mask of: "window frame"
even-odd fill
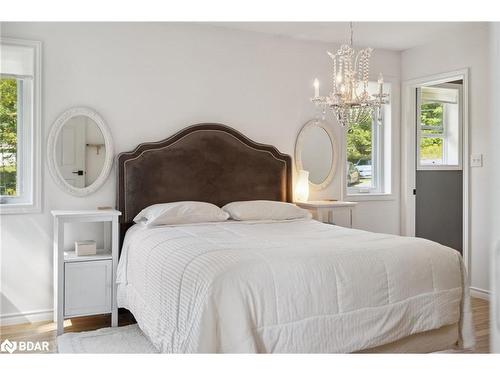
[[[42,186],[41,165],[42,161],[41,106],[41,42],[37,41],[0,37],[0,44],[29,48],[33,50],[34,66],[33,77],[28,80],[27,77],[6,74],[2,74],[3,77],[12,77],[22,82],[23,100],[23,110],[21,114],[21,125],[17,128],[18,138],[18,156],[16,154],[18,186],[20,193],[16,196],[0,195],[0,214],[38,213],[42,211]]]
[[[398,95],[397,91],[394,91],[395,86],[393,80],[384,83],[384,91],[390,93],[388,105],[382,105],[381,112],[382,122],[380,125],[373,119],[372,124],[372,169],[373,187],[369,188],[360,188],[347,186],[347,170],[348,166],[347,153],[347,141],[348,129],[344,129],[343,146],[343,166],[342,170],[343,174],[343,199],[355,201],[372,200],[394,200],[393,189],[394,189],[392,176],[391,172],[393,163],[392,158],[392,144],[393,140],[392,125],[392,121],[395,102],[394,101],[393,95]],[[375,85],[376,81],[370,80]]]

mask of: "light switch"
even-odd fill
[[[473,154],[471,155],[471,159],[470,161],[471,167],[482,167],[483,165],[483,155],[481,154]]]

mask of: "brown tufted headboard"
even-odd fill
[[[139,144],[133,151],[119,154],[117,158],[117,209],[122,212],[120,230],[120,243],[127,229],[132,225],[134,217],[144,208],[153,204],[187,200],[209,202],[220,206],[233,201],[264,199],[292,202],[292,166],[290,156],[281,153],[273,146],[256,143],[231,127],[219,124],[206,123],[189,126],[163,141]]]

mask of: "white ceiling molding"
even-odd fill
[[[354,44],[359,47],[367,46],[384,49],[400,51],[426,44],[446,35],[453,34],[460,30],[486,25],[488,23],[458,22],[355,22],[356,33]],[[245,31],[256,32],[302,40],[330,43],[345,43],[348,39],[348,22],[212,22],[211,25]]]

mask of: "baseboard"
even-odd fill
[[[470,295],[473,297],[482,299],[490,301],[490,291],[475,287],[470,287]]]
[[[38,311],[33,311],[22,313],[18,313],[4,314],[0,316],[0,326],[4,326],[17,324],[37,322],[40,321],[53,320],[53,310],[36,310]]]

